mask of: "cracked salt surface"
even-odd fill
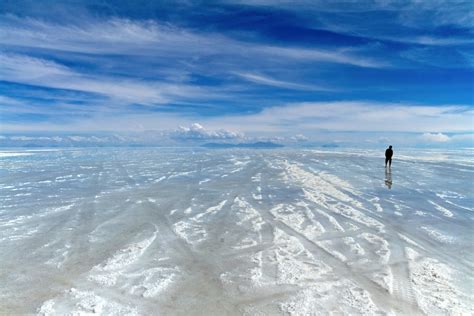
[[[80,315],[85,314],[120,315],[246,315],[325,315],[329,314],[458,315],[473,313],[474,276],[472,223],[473,219],[472,154],[469,150],[435,154],[432,161],[415,152],[400,153],[402,159],[395,160],[391,171],[392,185],[390,190],[384,185],[385,173],[379,152],[368,151],[344,152],[294,150],[114,149],[103,149],[4,152],[0,161],[3,174],[0,184],[0,261],[2,265],[0,276],[0,314]]]

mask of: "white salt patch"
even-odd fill
[[[438,204],[434,202],[429,200],[428,202],[431,204],[440,212],[446,217],[453,217],[453,213],[449,210]]]
[[[232,174],[239,172],[243,170],[243,168],[239,168],[235,169],[229,172]]]
[[[234,204],[232,207],[236,212],[236,214],[240,220],[237,224],[239,225],[243,225],[249,221],[254,232],[260,232],[261,228],[264,223],[263,219],[258,211],[253,208],[249,203],[242,198],[236,197],[234,200]]]
[[[459,192],[448,191],[444,191],[440,193],[436,193],[437,196],[444,200],[447,198],[452,198],[456,199],[463,198],[465,197],[463,195],[458,193]]]
[[[251,239],[247,237],[243,239],[236,245],[231,247],[234,249],[244,249],[252,247],[257,245],[259,243],[255,240]]]
[[[344,232],[345,230],[334,217],[327,213],[323,211],[318,208],[312,208],[312,212],[313,211],[327,218],[328,220],[335,229],[341,232]],[[307,190],[303,189],[305,196],[308,200],[313,201],[313,202],[318,204],[318,201],[314,199],[314,198]]]
[[[155,240],[157,235],[157,228],[155,225],[155,230],[151,237],[146,238],[136,243],[132,243],[116,252],[113,256],[104,262],[92,268],[89,278],[105,286],[113,286],[124,269],[138,260]]]
[[[201,242],[206,239],[207,233],[205,229],[200,225],[194,222],[186,221],[181,221],[173,224],[173,229],[180,238],[184,239],[188,243],[193,245]]]
[[[398,234],[398,235],[401,239],[409,244],[410,244],[417,247],[422,248],[419,244],[414,241],[406,236],[399,233]]]
[[[340,203],[338,203],[329,209],[343,216],[351,219],[359,223],[367,226],[376,228],[378,231],[383,232],[384,230],[384,224],[376,220],[371,217],[366,215],[360,211],[350,206]]]
[[[70,251],[68,250],[72,247],[71,246],[70,244],[65,244],[63,249],[57,249],[56,248],[55,253],[59,253],[58,255],[46,261],[45,264],[52,265],[59,269],[60,268],[61,268],[66,260],[68,255]],[[41,248],[48,247],[48,245],[45,245]]]
[[[128,276],[133,277],[139,280],[138,284],[131,287],[130,293],[141,296],[145,298],[149,298],[156,297],[160,294],[164,292],[172,283],[174,283],[178,276],[179,270],[177,267],[172,268],[162,267],[157,267],[134,273],[129,273]]]
[[[305,281],[313,281],[332,270],[329,266],[318,260],[309,252],[307,250],[296,237],[289,235],[282,230],[275,228],[274,233],[275,255],[278,271],[278,284],[299,284]]]
[[[347,261],[347,257],[340,252],[334,249],[334,245],[333,241],[327,240],[326,241],[322,241],[315,243],[319,246],[326,251],[339,260],[343,262],[345,262]]]
[[[250,279],[253,284],[257,286],[261,284],[261,280],[263,275],[262,270],[263,261],[262,258],[262,251],[260,251],[254,254],[253,254],[250,260],[250,262],[254,263],[254,267],[250,269]]]
[[[29,153],[15,152],[0,152],[0,158],[16,157],[23,156],[28,156],[33,155],[33,153]]]
[[[392,294],[393,292],[393,286],[394,276],[389,266],[384,266],[381,271],[372,274],[372,279],[378,284],[388,291],[388,292]]]
[[[313,292],[317,292],[311,288],[304,290],[300,291],[296,296],[286,302],[280,303],[280,307],[281,311],[288,315],[294,316],[301,315],[309,315],[313,314],[315,310],[324,310],[320,304],[317,295]]]
[[[121,304],[113,300],[102,297],[91,291],[83,291],[72,288],[61,297],[46,301],[38,310],[38,315],[86,315],[97,314],[118,316],[119,315],[138,315],[137,308],[122,304]]]
[[[38,310],[38,314],[41,315],[54,315],[55,311],[55,301],[53,300],[49,300],[45,302],[44,302],[40,308]]]
[[[345,281],[327,282],[319,282],[315,285],[307,286],[285,302],[279,304],[281,311],[285,314],[297,316],[298,315],[377,315],[382,313],[373,302],[368,292],[358,287],[350,281],[344,280]]]
[[[309,209],[305,208],[304,211],[296,210],[294,206],[285,204],[280,204],[270,210],[270,213],[278,220],[310,239],[313,239],[323,234],[325,231],[324,227],[316,220],[314,214],[309,211]],[[311,224],[309,225],[304,225],[308,220]]]
[[[419,305],[423,312],[427,315],[464,315],[468,311],[473,309],[463,303],[468,300],[466,295],[458,290],[454,285],[453,276],[454,271],[448,266],[432,258],[423,258],[414,250],[410,248],[406,248],[407,257],[410,259],[409,264],[411,282]]]
[[[325,195],[330,196],[338,200],[345,202],[353,203],[353,205],[361,207],[360,203],[338,189],[340,187],[352,191],[356,194],[356,193],[348,183],[334,176],[328,174],[324,172],[320,172],[316,174],[306,171],[299,166],[286,163],[286,167],[289,178],[301,183],[309,189],[313,189],[317,188],[318,195],[322,197]]]
[[[349,231],[356,231],[360,229],[358,226],[349,222],[346,223],[347,229]]]
[[[199,181],[199,185],[206,183],[211,181],[211,179],[207,178],[206,179]]]
[[[163,176],[158,179],[154,180],[155,183],[158,183],[166,179],[166,176]]]
[[[258,193],[257,194],[253,193],[252,194],[253,198],[256,200],[262,200],[261,188],[259,185],[256,189]]]
[[[30,229],[22,230],[20,231],[18,228],[14,227],[13,230],[15,232],[10,232],[9,236],[8,236],[2,240],[7,239],[8,239],[12,241],[16,241],[20,240],[34,236],[38,231],[39,233],[39,227],[35,227]]]
[[[251,181],[254,182],[260,182],[261,180],[261,173],[257,173],[256,175],[251,178]]]
[[[287,177],[303,186],[305,194],[311,200],[316,203],[324,206],[334,212],[349,218],[362,224],[373,227],[382,232],[385,226],[382,223],[358,210],[356,208],[362,208],[362,204],[337,188],[341,188],[354,194],[358,194],[348,183],[335,176],[322,172],[316,174],[306,171],[293,163],[293,165],[285,162],[284,165],[287,171]],[[335,200],[339,202],[334,205]]]
[[[369,199],[369,200],[374,206],[377,212],[383,212],[383,208],[381,206],[379,202],[381,200],[377,197],[373,197],[375,198]]]
[[[356,314],[371,315],[379,314],[379,311],[377,307],[373,302],[370,296],[369,292],[361,288],[355,286],[345,290],[341,296],[342,300],[342,311],[348,314],[348,315],[356,313]]]
[[[450,244],[454,243],[456,239],[454,237],[444,234],[441,232],[431,227],[427,226],[421,226],[420,228],[424,231],[432,238],[442,243]]]
[[[351,252],[359,256],[363,256],[365,254],[365,250],[362,248],[360,244],[356,242],[354,238],[350,237],[345,237],[342,239],[345,244],[348,245]]]
[[[211,207],[208,208],[205,212],[198,214],[194,217],[194,219],[199,221],[203,217],[205,216],[214,214],[221,210],[227,202],[227,200],[222,200],[218,205]]]
[[[362,238],[366,240],[370,243],[374,245],[378,248],[375,252],[380,258],[380,262],[383,264],[387,264],[389,260],[391,251],[390,253],[389,245],[388,241],[379,236],[367,232],[359,235],[358,237]]]
[[[188,171],[186,172],[181,172],[175,173],[168,177],[168,179],[176,178],[178,177],[187,176],[192,174],[196,172],[197,171]]]
[[[15,197],[24,196],[30,196],[33,194],[31,193],[19,193],[14,195]]]
[[[251,162],[250,160],[248,161],[235,161],[234,164],[236,166],[245,166]]]

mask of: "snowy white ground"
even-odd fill
[[[153,314],[208,315],[325,315],[329,314],[456,315],[473,313],[473,267],[474,171],[472,151],[397,153],[391,172],[386,172],[379,152],[366,151],[264,150],[151,149],[74,149],[47,151],[3,150],[0,158],[0,314],[37,313],[41,315],[92,313],[107,315]]]

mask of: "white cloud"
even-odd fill
[[[319,49],[314,49],[294,48],[274,46],[256,46],[254,50],[265,54],[300,60],[329,62],[352,65],[356,66],[370,68],[381,68],[390,67],[390,63],[387,61],[382,61],[371,58],[357,56],[348,53],[349,49],[344,48],[327,51]]]
[[[279,80],[258,74],[249,73],[245,72],[235,72],[235,74],[244,79],[251,82],[263,85],[271,86],[281,88],[287,89],[302,90],[310,90],[314,91],[318,90],[325,91],[331,91],[332,89],[320,86],[310,85],[291,82]]]
[[[428,1],[418,0],[408,0],[404,1],[396,0],[351,1],[302,0],[297,2],[289,0],[276,1],[260,0],[240,0],[239,2],[247,5],[276,7],[296,12],[303,11],[313,13],[314,18],[320,22],[328,19],[322,19],[320,13],[340,14],[348,20],[347,23],[353,22],[348,18],[349,14],[368,12],[381,12],[392,13],[394,19],[387,19],[384,14],[382,26],[393,24],[406,26],[412,28],[428,29],[446,25],[468,28],[474,26],[474,10],[471,2],[462,0],[432,0]],[[358,20],[360,25],[359,30],[371,33],[386,30],[384,27],[372,28],[368,27],[374,21],[368,20],[364,21]],[[353,23],[353,30],[358,31],[357,24]],[[341,23],[345,21],[336,20]]]
[[[210,33],[199,33],[170,25],[164,25],[151,21],[142,22],[117,18],[99,22],[91,20],[85,21],[80,25],[73,24],[67,25],[50,23],[29,18],[21,18],[9,15],[2,17],[4,22],[0,24],[0,41],[5,45],[60,51],[93,54],[104,54],[138,56],[149,56],[166,60],[171,59],[175,61],[178,57],[186,63],[191,63],[205,57],[219,57],[227,62],[219,64],[222,68],[226,64],[232,68],[241,68],[242,55],[252,56],[251,60],[245,58],[249,63],[260,64],[273,58],[278,58],[280,63],[285,62],[299,62],[303,61],[324,62],[355,65],[361,67],[387,67],[387,62],[359,56],[347,52],[343,48],[330,51],[316,48],[310,49],[295,47],[271,46],[237,40],[221,35]]]
[[[454,105],[433,106],[351,101],[353,102],[331,102],[295,103],[267,108],[257,114],[223,117],[214,120],[210,119],[205,123],[211,126],[225,126],[249,132],[303,133],[307,134],[322,130],[331,131],[386,132],[429,132],[435,129],[441,132],[465,132],[473,130],[474,109],[470,106]]]
[[[189,127],[184,127],[180,126],[178,129],[171,133],[171,137],[175,139],[184,140],[229,140],[234,139],[243,138],[243,134],[223,129],[215,130],[208,130],[198,123],[194,123]]]
[[[422,140],[429,142],[443,143],[448,142],[452,139],[449,136],[442,133],[425,133],[421,135]]]
[[[474,133],[455,134],[450,136],[442,133],[424,133],[419,137],[424,141],[434,143],[449,143],[447,142],[454,143],[452,142],[459,143],[469,143],[474,144]]]
[[[17,141],[27,141],[34,140],[37,138],[25,136],[14,136],[9,138],[12,140]]]
[[[152,105],[157,104],[165,104],[178,99],[189,99],[187,98],[199,99],[203,98],[207,99],[212,98],[217,96],[217,94],[197,86],[182,84],[170,83],[154,81],[145,81],[134,79],[126,79],[119,77],[114,77],[99,75],[91,75],[80,73],[52,61],[15,54],[0,54],[0,76],[4,78],[8,78],[8,81],[13,82],[57,89],[65,89],[98,94],[109,97],[110,99],[128,104],[135,103]]]
[[[299,142],[304,142],[309,140],[309,138],[301,134],[298,134],[296,135],[292,137],[291,136],[291,140],[293,140]]]
[[[97,113],[85,120],[70,121],[65,124],[61,122],[45,122],[31,123],[27,126],[17,126],[13,124],[2,124],[1,128],[6,131],[33,131],[37,130],[48,131],[119,131],[172,130],[179,126],[190,126],[197,121],[211,131],[220,129],[244,133],[247,135],[288,136],[303,134],[307,136],[323,132],[369,132],[388,133],[403,132],[430,133],[434,130],[440,133],[448,133],[465,134],[473,132],[473,125],[474,109],[467,105],[452,105],[432,106],[368,102],[315,102],[311,103],[293,103],[267,108],[258,113],[252,114],[223,115],[218,117],[186,116],[170,113],[148,113],[144,114],[130,113],[118,115],[111,113]],[[184,127],[180,133],[199,133],[200,129],[196,127]]]

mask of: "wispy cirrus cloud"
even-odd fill
[[[256,114],[244,116],[220,118],[220,123],[232,128],[239,126],[246,131],[268,131],[288,133],[311,132],[324,130],[328,131],[387,132],[428,132],[435,130],[442,132],[463,132],[472,131],[474,110],[470,105],[454,105],[432,106],[409,104],[380,103],[376,102],[344,101],[337,102],[294,103],[281,106],[269,107]]]
[[[244,1],[240,3],[217,3],[212,8],[189,2],[170,5],[151,5],[145,9],[133,3],[120,3],[106,0],[92,6],[89,0],[58,3],[51,14],[40,5],[20,0],[18,6],[7,4],[0,9],[0,91],[0,112],[3,130],[98,130],[117,131],[122,130],[171,129],[199,122],[211,130],[232,130],[259,134],[309,134],[321,131],[343,131],[441,133],[450,137],[452,132],[460,133],[472,130],[472,37],[473,31],[472,8],[463,1],[450,2],[444,1],[382,1],[331,3],[326,1],[290,2]]]
[[[190,99],[209,98],[216,95],[209,91],[196,86],[156,81],[148,81],[124,77],[81,73],[52,61],[16,54],[2,54],[0,57],[0,75],[12,82],[51,88],[81,91],[96,94],[103,95],[116,102],[138,103],[148,105],[164,104],[179,99]]]
[[[68,131],[66,130],[89,131],[95,126],[100,126],[102,131],[136,131],[169,129],[173,130],[178,126],[192,126],[181,130],[185,134],[203,131],[193,122],[198,122],[212,130],[230,130],[236,133],[243,133],[251,135],[267,134],[282,135],[294,135],[303,134],[308,136],[315,133],[325,132],[366,132],[373,133],[392,132],[431,133],[435,131],[442,133],[468,133],[472,131],[474,111],[470,105],[455,105],[429,106],[413,104],[402,104],[371,102],[345,101],[347,102],[329,102],[293,103],[266,108],[259,112],[251,114],[240,114],[213,116],[196,115],[192,116],[183,116],[176,113],[137,113],[115,114],[95,113],[86,121],[78,120],[74,122],[62,123],[40,122],[29,126],[30,130],[43,130]],[[7,128],[15,129],[7,124]]]
[[[345,51],[329,51],[316,48],[289,47],[242,41],[214,32],[204,33],[154,21],[141,21],[119,18],[100,20],[90,18],[68,24],[26,17],[4,15],[0,23],[0,39],[3,49],[0,58],[0,74],[7,82],[51,89],[46,99],[56,100],[63,94],[58,91],[75,91],[90,94],[90,112],[106,109],[125,107],[131,105],[208,104],[223,101],[221,108],[230,109],[224,105],[232,99],[255,104],[259,97],[254,88],[239,81],[229,80],[228,73],[239,74],[241,79],[278,89],[302,91],[323,91],[329,93],[337,89],[329,89],[324,86],[271,78],[255,73],[262,73],[262,69],[272,69],[275,62],[280,63],[280,70],[273,69],[273,73],[284,77],[292,71],[297,79],[302,72],[296,70],[308,63],[326,63],[365,67],[383,67],[386,63]],[[34,105],[36,101],[23,100],[25,109]],[[212,80],[213,85],[209,85],[205,80]]]
[[[344,14],[346,19],[355,18],[365,18],[360,15],[369,12],[388,12],[395,18],[389,21],[385,21],[384,25],[389,24],[395,24],[399,25],[425,29],[442,25],[452,25],[464,27],[470,27],[474,26],[474,11],[471,1],[465,0],[435,0],[427,1],[409,0],[405,1],[393,0],[387,0],[379,1],[375,0],[363,1],[328,2],[323,0],[311,0],[294,2],[289,0],[275,2],[266,0],[241,0],[240,3],[252,6],[282,9],[302,13],[309,13],[313,16],[316,12],[315,18],[319,18],[322,15],[332,18],[331,14]],[[369,20],[364,23],[359,23],[354,27],[363,26],[374,22]],[[356,13],[352,17],[350,13]],[[373,15],[374,19],[378,15]],[[347,22],[354,22],[350,20]],[[379,31],[375,29],[372,31]]]
[[[386,61],[351,54],[346,52],[342,49],[329,51],[325,49],[278,46],[238,40],[217,33],[199,33],[179,27],[164,25],[151,21],[136,21],[115,18],[110,20],[102,21],[91,20],[79,25],[71,25],[57,24],[28,18],[24,19],[8,15],[0,26],[1,32],[0,39],[4,45],[9,45],[69,52],[93,54],[112,54],[160,56],[169,59],[177,56],[199,58],[218,55],[230,60],[243,55],[250,55],[259,61],[270,58],[283,57],[295,61],[305,60],[346,64],[362,67],[384,67],[388,65]]]
[[[332,91],[336,90],[326,87],[320,86],[301,83],[298,83],[280,80],[259,74],[250,73],[246,72],[235,72],[236,75],[246,80],[254,83],[287,89],[304,90],[314,91],[315,90],[328,91]]]

